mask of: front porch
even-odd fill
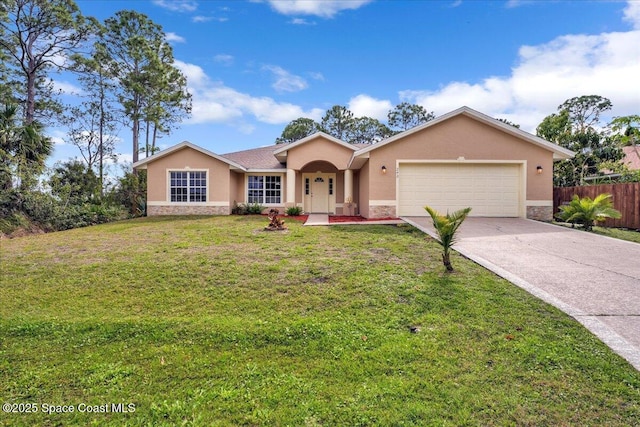
[[[327,161],[315,161],[305,165],[298,170],[292,169],[287,169],[286,176],[286,192],[285,208],[296,206],[300,207],[307,214],[315,213],[352,216],[358,214],[356,199],[358,172],[350,169],[339,170],[334,164]]]

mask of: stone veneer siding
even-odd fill
[[[163,206],[147,206],[147,216],[174,215],[230,215],[230,208],[227,206],[195,206],[173,205],[165,205]]]
[[[395,218],[396,216],[396,207],[388,205],[379,205],[373,206],[369,205],[369,218],[390,218],[388,217]]]
[[[553,220],[553,206],[527,206],[526,218],[542,221],[549,222]],[[369,206],[369,218],[377,218],[396,217],[396,210],[395,206],[390,206],[387,205],[383,206]]]
[[[526,216],[528,219],[532,219],[541,221],[550,222],[553,220],[553,206],[527,206],[526,212]]]

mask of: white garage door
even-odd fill
[[[423,206],[427,205],[443,213],[450,212],[467,207],[472,207],[471,216],[505,217],[519,217],[521,178],[521,164],[439,164],[435,163],[419,164],[406,163],[399,166],[399,216],[423,216],[428,215]]]

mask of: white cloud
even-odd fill
[[[640,1],[629,1],[624,11],[624,20],[630,23],[635,30],[640,30]]]
[[[320,72],[309,72],[308,74],[312,79],[320,81],[324,81],[325,79],[324,75]]]
[[[84,92],[82,88],[72,83],[67,82],[63,81],[53,80],[53,84],[54,90],[59,91],[65,94],[70,95],[78,96],[83,94]]]
[[[158,6],[167,9],[171,11],[184,12],[192,12],[198,9],[198,5],[197,1],[191,0],[153,0],[153,3]]]
[[[296,25],[316,25],[316,22],[312,21],[307,21],[306,19],[300,18],[295,18],[291,20],[290,23]]]
[[[61,129],[51,129],[48,133],[48,135],[55,146],[58,146],[67,145],[66,138],[67,136],[65,131]]]
[[[185,43],[186,41],[185,37],[180,36],[175,33],[171,32],[169,32],[165,34],[165,38],[168,42]]]
[[[254,116],[258,121],[269,124],[285,124],[298,117],[305,117],[320,118],[323,112],[320,108],[305,112],[300,106],[288,103],[280,103],[269,97],[254,97],[225,86],[220,83],[215,83],[193,93],[193,108],[191,122],[195,123],[212,122],[232,122],[236,119],[243,119],[247,114]]]
[[[465,105],[493,116],[506,118],[521,125],[523,130],[533,131],[544,117],[556,111],[558,105],[572,97],[586,95],[599,95],[610,99],[614,106],[612,115],[637,114],[640,97],[640,89],[635,83],[640,73],[640,30],[625,32],[604,33],[596,35],[564,35],[544,44],[533,46],[521,46],[518,61],[509,76],[488,78],[476,83],[462,82],[452,82],[437,90],[411,90],[400,92],[400,99],[422,105],[430,111],[442,114]]]
[[[199,87],[208,83],[208,78],[204,71],[201,67],[196,65],[183,62],[179,60],[175,60],[174,63],[177,68],[184,74],[187,79],[188,86],[193,87]]]
[[[355,117],[371,117],[386,122],[388,113],[393,107],[392,103],[388,100],[379,100],[365,94],[361,94],[349,99],[348,106],[349,110],[352,111]]]
[[[213,17],[207,16],[197,15],[192,18],[192,22],[197,23],[201,23],[208,22],[214,19]]]
[[[205,16],[197,15],[199,16],[195,16],[192,18],[192,22],[197,23],[202,23],[212,21],[221,22],[225,22],[229,20],[227,17],[223,17]]]
[[[214,61],[223,65],[228,66],[232,65],[234,63],[234,59],[235,59],[232,55],[226,54],[219,54],[214,56]]]
[[[514,8],[525,5],[535,3],[535,1],[533,0],[508,0],[506,4],[507,9],[508,8]]]
[[[187,77],[190,92],[193,96],[192,103],[192,115],[188,123],[227,123],[235,125],[242,132],[252,132],[254,128],[251,124],[247,123],[248,116],[252,116],[260,122],[271,124],[285,124],[298,117],[309,117],[318,121],[324,112],[324,110],[316,108],[306,111],[300,106],[289,103],[278,102],[270,97],[256,97],[238,91],[219,82],[211,81],[200,66],[179,61],[175,63]]]
[[[297,92],[306,89],[308,85],[305,79],[299,76],[295,75],[280,67],[275,65],[265,65],[261,69],[271,72],[276,80],[271,86],[278,92]]]
[[[267,0],[274,10],[282,14],[289,15],[312,15],[330,19],[342,10],[352,10],[357,9],[371,2],[373,0],[324,0],[320,1],[312,0]]]

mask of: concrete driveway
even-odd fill
[[[515,218],[481,218],[471,217],[466,219],[459,230],[460,236],[455,250],[526,290],[532,294],[562,310],[576,319],[616,352],[630,362],[636,369],[640,370],[640,244],[632,243],[535,221]],[[410,217],[403,220],[435,237],[430,217]]]

